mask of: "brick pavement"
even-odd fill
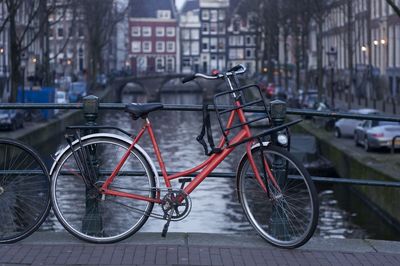
[[[172,236],[171,240],[165,240],[153,235],[142,234],[139,238],[108,245],[101,245],[89,244],[67,237],[63,240],[52,239],[47,236],[43,237],[34,237],[27,241],[0,246],[0,265],[400,265],[400,243],[384,241],[348,240],[312,239],[310,243],[299,249],[291,250],[278,249],[267,244],[256,237],[201,234],[194,236],[182,234],[182,238]]]
[[[299,249],[293,250],[284,250],[271,247],[263,248],[256,247],[252,248],[225,246],[197,246],[163,245],[116,244],[110,245],[76,244],[43,244],[39,245],[26,243],[21,244],[5,245],[0,246],[0,265],[7,265],[400,265],[400,254],[377,252],[355,252],[308,250]]]

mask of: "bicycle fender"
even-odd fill
[[[160,186],[160,182],[158,172],[153,161],[147,153],[142,147],[137,144],[135,144],[135,148],[146,160],[149,164],[151,169],[152,170],[156,180],[156,187],[159,188]],[[114,134],[108,133],[97,133],[93,134],[87,135],[81,138],[81,141],[96,137],[115,138],[124,142],[129,145],[133,144],[132,143],[132,140],[126,137]],[[50,170],[50,176],[52,176],[54,170],[59,160],[67,151],[71,147],[67,146],[64,149],[59,152],[55,160],[54,161]],[[77,144],[80,140],[76,140],[72,142],[73,146]]]

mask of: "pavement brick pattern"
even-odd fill
[[[244,248],[221,246],[210,247],[204,246],[160,245],[117,244],[109,245],[75,244],[19,244],[0,245],[0,265],[230,265],[347,265],[400,265],[400,254],[377,252],[350,252],[307,250],[298,249],[292,250],[285,250],[272,247],[258,248]]]

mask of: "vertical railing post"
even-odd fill
[[[287,162],[280,156],[273,156],[272,166],[271,168],[272,172],[278,183],[281,188],[285,187],[285,185],[287,178]],[[278,100],[270,101],[270,113],[272,125],[274,127],[279,126],[283,124],[286,116],[286,102]],[[272,230],[278,235],[285,236],[287,232],[287,221],[282,220],[285,216],[282,209],[274,203],[272,211]],[[272,144],[279,145],[277,138],[278,133],[276,131],[271,137]]]
[[[86,209],[84,218],[82,224],[82,231],[87,233],[91,235],[97,235],[103,231],[102,218],[99,211],[99,203],[97,198],[93,196],[94,187],[86,187]],[[90,95],[83,98],[83,109],[85,121],[85,126],[95,126],[97,125],[96,121],[98,116],[99,97],[92,95]],[[91,147],[91,149],[86,149],[84,146],[83,151],[89,156],[85,156],[87,162],[82,162],[89,166],[85,168],[92,172],[90,173],[84,173],[96,179],[92,181],[97,181],[98,177],[98,163],[96,151],[96,147]],[[98,132],[94,129],[89,129],[91,128],[85,130],[84,134],[86,135],[96,133]]]

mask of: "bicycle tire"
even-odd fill
[[[312,236],[317,226],[319,211],[317,192],[308,172],[300,162],[291,154],[282,148],[271,145],[266,146],[252,148],[252,155],[258,170],[268,191],[264,191],[259,183],[255,178],[254,172],[249,162],[247,155],[243,157],[239,165],[237,173],[237,183],[238,197],[244,211],[245,215],[250,223],[260,236],[272,245],[284,248],[295,248],[304,245]],[[274,185],[273,181],[264,169],[266,169],[261,163],[262,156],[265,158],[278,185]]]
[[[50,180],[47,168],[37,153],[29,146],[19,141],[5,138],[1,138],[0,141],[0,171],[0,243],[13,243],[27,237],[37,230],[45,220],[50,210]]]
[[[136,200],[128,198],[108,196],[102,196],[97,189],[87,189],[82,177],[84,176],[77,165],[70,147],[60,158],[57,163],[52,175],[51,192],[51,197],[54,213],[65,229],[77,238],[94,243],[113,243],[127,238],[139,230],[147,220],[152,210],[154,203]],[[128,143],[112,137],[90,137],[73,146],[74,152],[94,152],[96,158],[92,156],[91,160],[95,159],[96,179],[99,185],[109,176],[125,152],[130,147]],[[132,192],[132,190],[144,196],[155,197],[155,182],[154,175],[146,159],[134,148],[127,160],[112,183],[109,187],[125,192]],[[128,171],[144,171],[144,176],[130,176]]]

